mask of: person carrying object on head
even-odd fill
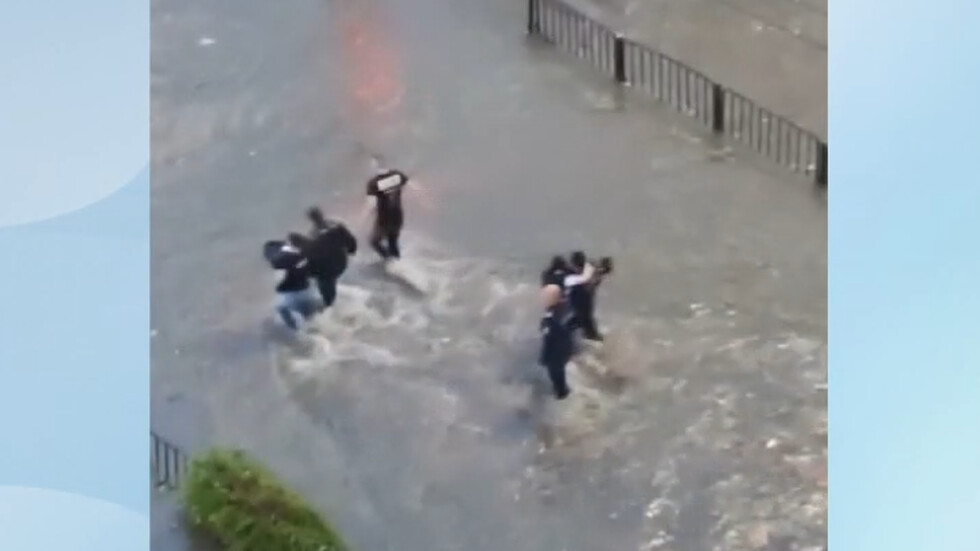
[[[604,340],[602,335],[599,331],[595,317],[595,295],[597,288],[603,277],[611,268],[611,259],[603,259],[604,269],[600,270],[590,263],[583,251],[574,251],[570,256],[571,273],[564,278],[565,288],[569,304],[574,314],[576,327],[582,330],[582,335],[585,339],[600,342]]]
[[[540,329],[542,340],[539,358],[539,364],[545,367],[552,385],[555,398],[561,401],[571,393],[566,380],[566,367],[573,354],[572,315],[562,298],[562,291],[559,285],[549,284],[544,286],[541,292],[544,303],[545,311],[540,322]]]
[[[320,308],[320,302],[310,283],[310,276],[307,259],[302,252],[309,242],[303,235],[290,233],[286,241],[269,241],[264,244],[264,255],[274,269],[283,273],[282,278],[276,287],[279,303],[276,310],[287,327],[294,330],[299,328],[294,314],[298,314],[308,322]]]
[[[357,242],[355,237],[342,222],[325,218],[321,210],[312,206],[306,213],[312,225],[309,241],[305,245],[304,252],[308,260],[310,276],[315,279],[322,300],[321,309],[329,308],[336,298],[338,280],[348,267],[348,256],[357,253]]]
[[[371,247],[385,260],[401,258],[399,239],[404,222],[404,212],[402,202],[402,193],[409,180],[408,176],[401,171],[384,168],[379,158],[374,158],[373,162],[375,174],[368,181],[366,191],[368,198],[368,203],[365,214],[374,213],[374,221],[370,238]]]

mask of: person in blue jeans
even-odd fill
[[[283,273],[282,278],[275,288],[279,301],[276,309],[284,324],[291,329],[298,330],[298,325],[295,314],[299,314],[305,321],[311,320],[317,312],[321,310],[320,300],[316,291],[311,284],[308,261],[302,251],[306,240],[302,235],[290,233],[286,241],[268,241],[264,247],[264,254],[274,269]]]

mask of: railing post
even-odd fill
[[[183,451],[151,431],[151,443],[153,448],[150,462],[152,482],[155,488],[175,489],[179,487],[183,477],[188,473],[188,466],[187,457]]]
[[[627,84],[625,52],[625,40],[623,36],[617,33],[614,38],[614,74],[616,82],[620,84]]]
[[[528,34],[536,34],[540,32],[539,17],[540,10],[539,1],[541,0],[528,0],[527,13],[527,30]]]
[[[712,83],[712,100],[713,104],[712,115],[712,130],[718,134],[723,134],[725,129],[725,100],[724,89],[719,83]]]
[[[817,150],[816,169],[816,182],[822,188],[827,187],[828,175],[828,148],[826,142],[819,142]]]

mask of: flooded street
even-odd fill
[[[380,551],[822,549],[826,541],[826,207],[805,184],[740,154],[733,154],[678,116],[618,90],[586,66],[523,36],[524,2],[509,0],[330,1],[154,0],[152,26],[153,426],[158,432],[193,450],[212,444],[241,446],[256,454],[330,516],[358,550]],[[408,201],[405,266],[426,292],[419,295],[382,273],[364,242],[344,280],[334,309],[296,343],[271,326],[274,277],[260,255],[261,242],[304,227],[303,211],[312,203],[355,226],[372,153],[416,177],[421,189]],[[550,256],[577,248],[615,258],[617,270],[600,293],[598,317],[609,338],[602,347],[587,347],[569,372],[574,395],[559,404],[550,399],[542,368],[536,366],[538,272]]]
[[[819,136],[827,137],[828,105],[828,0],[571,0],[576,7],[629,37],[668,55],[694,68]]]

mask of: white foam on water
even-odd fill
[[[404,297],[397,294],[352,285],[340,284],[338,288],[338,296],[334,303],[316,322],[322,334],[351,336],[355,333],[368,329],[380,329],[396,325],[416,330],[423,329],[428,322],[417,307]]]
[[[501,301],[510,295],[507,287],[501,280],[490,281],[489,290],[489,297],[484,306],[481,313],[484,317],[488,316],[492,311],[498,307]]]
[[[389,260],[385,265],[385,273],[389,276],[397,279],[421,294],[428,294],[431,290],[431,282],[427,276],[426,271],[420,267],[416,261],[412,260]]]
[[[299,385],[314,379],[321,382],[350,377],[381,377],[407,393],[404,399],[434,403],[419,403],[420,411],[430,416],[429,423],[468,423],[476,427],[493,421],[476,413],[465,414],[459,409],[472,407],[465,394],[457,394],[462,401],[437,399],[450,390],[449,381],[461,382],[481,395],[475,397],[481,408],[492,407],[502,412],[515,410],[513,382],[500,383],[499,365],[514,361],[528,364],[518,368],[542,375],[530,342],[536,342],[540,309],[535,282],[526,280],[520,270],[484,259],[454,258],[430,247],[425,255],[414,249],[395,268],[429,292],[422,298],[394,285],[384,275],[369,269],[363,277],[351,277],[338,287],[338,298],[326,314],[314,321],[315,332],[307,337],[314,344],[312,353],[298,358],[285,349],[280,353],[286,385]],[[549,395],[532,397],[531,413],[535,423],[553,436],[553,444],[569,450],[581,447],[594,436],[602,437],[607,420],[622,398],[610,390],[609,380],[622,379],[622,373],[636,366],[643,335],[618,339],[613,331],[609,342],[599,347],[586,346],[567,370],[572,396],[557,402]]]
[[[396,323],[413,330],[419,329],[420,325],[404,318],[404,306],[395,303],[389,313],[382,312],[375,303],[376,293],[371,290],[352,285],[338,285],[337,297],[333,306],[309,322],[308,331],[301,331],[295,335],[296,339],[303,342],[305,354],[297,355],[289,346],[276,346],[276,352],[280,365],[293,375],[303,379],[313,377],[330,377],[338,375],[337,366],[350,362],[354,362],[380,366],[395,366],[404,362],[397,352],[385,344],[385,340],[364,338],[365,333],[382,330]]]
[[[569,363],[566,372],[568,383],[572,391],[570,395],[550,408],[552,412],[548,419],[555,437],[554,446],[578,445],[587,437],[600,431],[602,423],[607,417],[614,401],[593,386],[588,376],[584,373],[577,359]]]
[[[279,355],[283,356],[289,371],[301,376],[315,376],[319,372],[326,375],[338,364],[354,362],[361,364],[388,367],[406,364],[405,348],[418,352],[428,337],[435,317],[429,306],[429,298],[415,296],[386,284],[383,278],[369,276],[356,283],[346,281],[338,286],[336,299],[330,308],[310,322],[309,331],[303,331],[296,337],[313,346],[308,354],[297,355],[286,347],[279,347]],[[411,260],[398,262],[397,268],[386,269],[385,273],[395,274],[411,286],[420,289],[435,288],[434,298],[447,302],[453,291],[452,262],[434,261],[418,256],[419,250],[434,249],[423,245],[409,251],[413,256]]]

